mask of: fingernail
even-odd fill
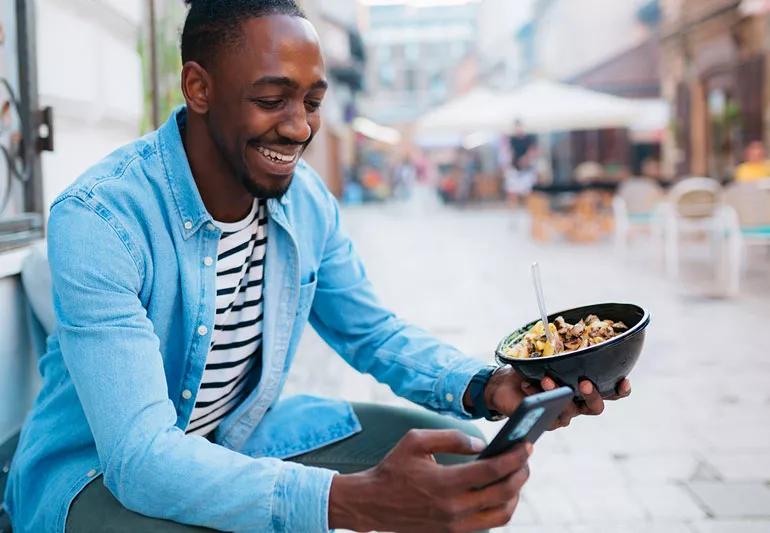
[[[534,448],[532,444],[533,443],[527,442],[525,444],[525,448],[528,455],[529,456],[531,456],[533,452]]]
[[[591,382],[585,381],[580,384],[581,393],[586,394],[591,394],[593,390],[593,386],[592,386]]]
[[[482,440],[478,438],[474,437],[469,437],[471,449],[475,452],[479,452],[483,451],[486,447],[486,443]]]

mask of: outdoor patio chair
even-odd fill
[[[668,276],[672,278],[679,277],[679,242],[682,237],[707,235],[711,243],[711,250],[715,260],[721,252],[722,236],[724,224],[721,211],[722,199],[722,187],[716,180],[705,177],[689,177],[682,180],[671,189],[661,207],[661,232],[665,269]]]
[[[650,178],[642,177],[632,177],[620,185],[612,201],[612,206],[615,228],[615,244],[620,251],[626,251],[632,231],[638,228],[660,228],[661,217],[658,211],[661,202],[665,195],[663,188],[658,182]]]
[[[605,168],[600,163],[593,161],[584,161],[576,166],[574,172],[574,177],[577,182],[583,184],[602,180],[605,176]]]
[[[733,294],[738,292],[741,278],[748,254],[748,248],[754,246],[770,246],[770,180],[765,183],[750,182],[746,183],[733,183],[724,190],[724,200],[723,215],[725,224],[728,253],[727,261],[728,283],[728,290]]]

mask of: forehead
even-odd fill
[[[227,75],[250,82],[265,76],[287,77],[296,81],[301,85],[309,85],[324,78],[324,62],[317,33],[310,22],[300,17],[281,15],[273,15],[248,19],[242,26],[242,41],[234,53],[228,54],[223,66],[229,71]]]

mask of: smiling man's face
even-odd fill
[[[320,106],[326,91],[325,67],[317,35],[312,25],[304,18],[282,15],[275,15],[249,19],[242,24],[243,40],[239,45],[222,50],[214,67],[210,69],[212,83],[205,120],[212,138],[223,158],[231,168],[234,176],[253,195],[262,198],[282,197],[290,185],[297,162],[321,125]]]

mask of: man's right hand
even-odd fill
[[[329,527],[362,531],[379,530],[403,532],[468,532],[502,526],[509,522],[518,503],[520,490],[529,477],[528,458],[532,450],[531,444],[516,446],[513,450],[495,457],[458,465],[445,466],[436,463],[433,453],[478,454],[484,447],[483,442],[456,430],[410,430],[377,466],[361,473],[335,476],[332,482],[329,507]]]

